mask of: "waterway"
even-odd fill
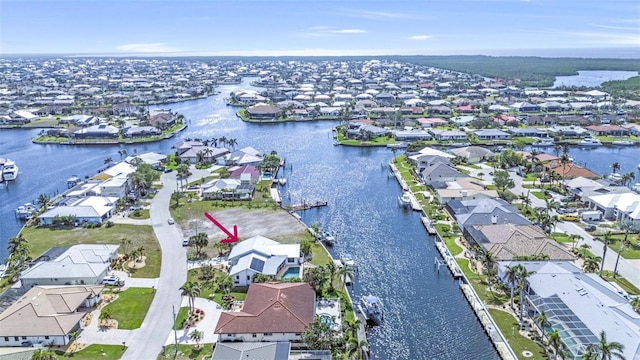
[[[381,165],[391,160],[392,154],[387,148],[361,148],[334,146],[330,133],[336,122],[311,122],[262,125],[243,122],[235,116],[236,108],[226,106],[223,100],[229,92],[250,89],[248,78],[243,84],[220,87],[221,94],[210,98],[162,106],[184,114],[188,122],[188,128],[171,139],[156,143],[122,146],[73,146],[32,144],[31,140],[40,130],[0,130],[0,156],[15,159],[20,168],[19,180],[0,188],[0,259],[7,258],[6,241],[20,230],[21,223],[14,218],[13,209],[26,202],[33,202],[43,193],[54,195],[66,189],[66,179],[72,175],[84,176],[96,174],[108,157],[119,161],[118,149],[126,148],[129,154],[151,151],[171,153],[173,145],[186,138],[236,138],[239,148],[251,146],[265,153],[274,150],[286,159],[287,165],[284,175],[288,180],[281,193],[286,202],[327,201],[329,206],[300,212],[307,224],[316,222],[336,233],[338,242],[332,251],[337,258],[341,252],[352,253],[359,268],[352,294],[356,298],[363,294],[376,294],[382,298],[386,308],[384,325],[371,330],[370,337],[373,359],[498,359],[497,355],[455,282],[447,272],[434,272],[434,260],[437,255],[432,241],[422,226],[418,213],[402,211],[395,202],[402,189]],[[598,154],[608,161],[615,156],[625,169],[636,166],[637,158],[632,157],[633,149],[614,149],[614,154],[603,148],[591,150],[570,150],[576,160],[598,163],[593,154]]]
[[[562,76],[558,76],[554,82],[553,88],[564,86],[569,87],[598,87],[603,83],[609,81],[614,81],[625,80],[634,76],[638,76],[638,72],[634,71],[619,71],[599,70],[591,71],[578,71],[578,75]]]

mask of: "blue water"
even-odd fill
[[[625,80],[634,76],[638,76],[638,71],[610,71],[600,70],[598,71],[578,71],[578,75],[562,76],[557,76],[553,86],[554,88],[562,86],[573,87],[599,87],[603,82],[618,80]]]
[[[331,130],[337,123],[330,121],[260,125],[241,122],[235,115],[236,108],[226,106],[222,99],[232,91],[250,89],[248,85],[221,86],[221,94],[207,99],[162,106],[183,113],[189,121],[187,129],[172,139],[150,144],[119,146],[73,146],[31,144],[31,138],[37,135],[40,130],[0,130],[0,156],[16,160],[21,170],[18,180],[5,188],[0,187],[0,259],[6,258],[6,241],[20,230],[21,223],[14,218],[13,209],[26,202],[33,202],[42,193],[53,195],[66,189],[66,179],[72,175],[93,175],[104,166],[104,159],[108,157],[119,160],[118,150],[125,147],[129,153],[152,151],[171,153],[173,145],[183,139],[223,137],[238,139],[238,147],[251,146],[266,154],[274,150],[286,159],[287,167],[282,175],[288,180],[282,191],[285,203],[327,201],[329,206],[302,211],[300,215],[307,224],[319,222],[336,236],[336,245],[330,250],[336,259],[340,253],[352,253],[359,270],[351,294],[355,299],[366,293],[379,296],[385,304],[385,323],[370,330],[369,338],[373,359],[498,359],[497,355],[455,282],[448,273],[435,273],[433,263],[438,255],[416,212],[402,211],[397,205],[397,198],[401,193],[400,187],[382,166],[392,158],[392,152],[385,148],[364,148],[333,146]],[[637,148],[625,149],[598,148],[591,150],[571,149],[571,155],[578,161],[588,161],[590,166],[606,168],[614,158],[621,163],[624,171],[638,165]]]

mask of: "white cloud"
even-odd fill
[[[166,43],[134,43],[132,44],[128,44],[120,45],[116,47],[117,50],[122,51],[138,53],[156,53],[177,52],[181,50],[179,49],[168,46]]]
[[[408,14],[391,12],[373,11],[358,11],[354,13],[354,16],[370,19],[402,19],[411,17]]]
[[[413,40],[427,40],[433,37],[429,35],[414,35],[409,37],[408,38],[408,39]]]
[[[309,28],[309,31],[297,34],[298,36],[307,37],[322,37],[336,35],[341,35],[346,34],[346,35],[367,33],[367,31],[362,29],[341,29],[325,26],[316,26]]]

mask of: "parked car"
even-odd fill
[[[587,224],[589,225],[585,226],[585,231],[587,231],[592,232],[596,230],[596,225],[592,224]]]
[[[175,222],[173,218],[169,218],[167,221],[169,225],[171,225],[175,224]]]
[[[117,276],[115,275],[110,275],[104,278],[103,277],[102,283],[106,285],[116,285],[121,284],[119,285],[124,286],[125,281]]]
[[[571,214],[562,214],[561,216],[560,214],[560,219],[565,221],[569,221],[576,222],[580,221],[580,218],[575,215]]]
[[[169,173],[173,171],[173,169],[169,168],[165,168],[164,171],[164,173]]]
[[[190,242],[189,239],[183,239],[182,246],[186,247],[187,245],[188,247]]]

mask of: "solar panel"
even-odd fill
[[[262,260],[257,258],[253,258],[251,261],[250,268],[255,271],[260,272],[262,272],[264,268],[265,262]]]

